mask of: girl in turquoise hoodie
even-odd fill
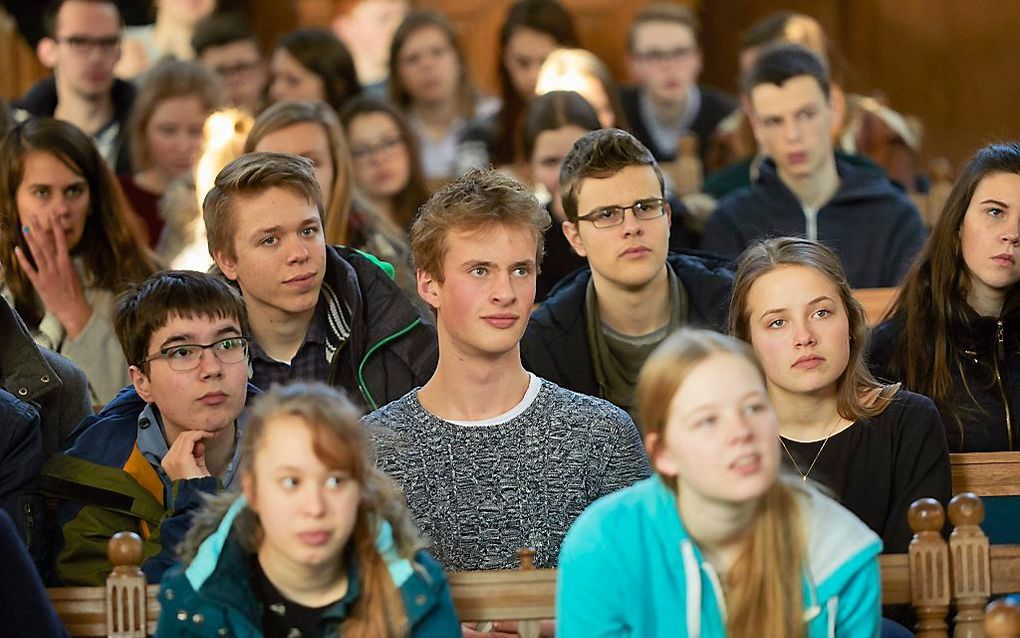
[[[684,330],[667,339],[645,364],[636,390],[646,445],[657,475],[593,503],[574,524],[561,547],[557,593],[557,637],[770,637],[815,638],[843,636],[855,638],[878,637],[880,624],[879,538],[852,514],[805,483],[779,478],[780,454],[777,420],[766,390],[763,371],[747,345],[713,332]]]
[[[290,636],[340,638],[444,638],[461,634],[443,569],[425,552],[396,488],[370,462],[366,438],[353,405],[335,391],[321,384],[297,384],[275,388],[255,401],[242,445],[242,494],[217,498],[197,518],[181,550],[184,564],[165,573],[161,586],[158,636]]]

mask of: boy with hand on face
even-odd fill
[[[102,585],[111,568],[106,545],[114,534],[128,529],[143,537],[143,570],[150,582],[158,582],[164,570],[175,562],[174,551],[188,530],[192,512],[204,502],[202,496],[237,486],[238,442],[244,430],[242,411],[249,396],[258,390],[248,385],[248,326],[243,299],[225,282],[212,275],[188,271],[163,271],[123,293],[116,304],[115,330],[129,364],[132,382],[98,415],[84,419],[66,452],[57,455],[45,466],[46,487],[61,499],[58,508],[59,531],[56,546],[58,580],[67,585]]]

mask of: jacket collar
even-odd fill
[[[42,395],[57,389],[62,385],[62,381],[46,361],[25,324],[6,300],[0,299],[0,334],[4,335],[4,347],[0,349],[0,372],[3,388],[23,401],[35,401]]]

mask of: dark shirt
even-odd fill
[[[356,569],[353,563],[349,563],[347,592],[339,599],[318,607],[307,607],[289,599],[268,579],[258,560],[257,555],[253,555],[251,572],[253,592],[262,609],[262,628],[264,636],[286,638],[317,638],[325,634],[322,622],[325,613],[332,607],[338,604],[348,610],[355,601],[359,592]]]
[[[330,374],[330,362],[326,357],[325,299],[321,294],[304,340],[290,363],[275,360],[267,354],[256,341],[252,341],[251,350],[252,372],[251,383],[260,389],[267,390],[275,384],[283,385],[295,381],[313,381],[327,382]]]
[[[159,211],[160,194],[150,192],[136,183],[132,174],[120,174],[118,180],[126,197],[134,212],[145,222],[148,233],[148,246],[154,249],[164,228],[165,221]]]
[[[907,509],[917,499],[924,497],[936,498],[945,506],[951,496],[951,483],[948,451],[940,417],[932,400],[901,389],[883,412],[876,417],[858,422],[830,437],[809,475],[810,479],[828,488],[832,496],[881,536],[885,553],[905,553],[913,534],[907,522]],[[802,472],[807,472],[823,444],[822,440],[803,443],[784,438],[783,442]],[[788,453],[783,451],[784,463],[794,472]]]

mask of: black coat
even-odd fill
[[[352,397],[361,396],[367,409],[374,410],[398,398],[427,382],[434,372],[438,361],[438,341],[434,326],[425,319],[378,263],[358,250],[340,246],[327,246],[326,272],[324,281],[350,308],[350,336],[344,345],[337,350],[331,361],[329,384],[344,387]]]
[[[951,400],[956,412],[955,418],[942,409],[942,416],[950,452],[981,452],[1015,450],[1020,449],[1020,346],[1020,304],[1012,304],[1012,309],[1005,311],[1001,318],[982,317],[970,311],[965,325],[955,332],[953,347],[956,356],[950,361],[952,384]],[[904,381],[891,368],[891,359],[894,349],[902,337],[902,316],[897,316],[874,328],[869,345],[869,366],[876,377],[891,381]]]
[[[841,259],[850,285],[855,288],[889,287],[897,285],[925,240],[926,234],[917,209],[907,197],[893,186],[885,176],[857,168],[837,158],[836,165],[840,180],[838,191],[817,213],[817,239],[835,250]],[[772,237],[789,236],[806,237],[807,223],[802,205],[780,178],[772,159],[762,162],[758,179],[752,186],[734,191],[719,201],[703,232],[701,249],[736,258],[752,241]]]
[[[594,396],[599,396],[587,333],[585,295],[591,271],[586,267],[560,282],[541,306],[533,312],[521,344],[523,365],[538,376],[571,390]],[[670,253],[667,260],[686,292],[689,303],[689,326],[707,328],[722,332],[726,332],[729,301],[734,274],[729,261],[710,255],[687,253]]]

